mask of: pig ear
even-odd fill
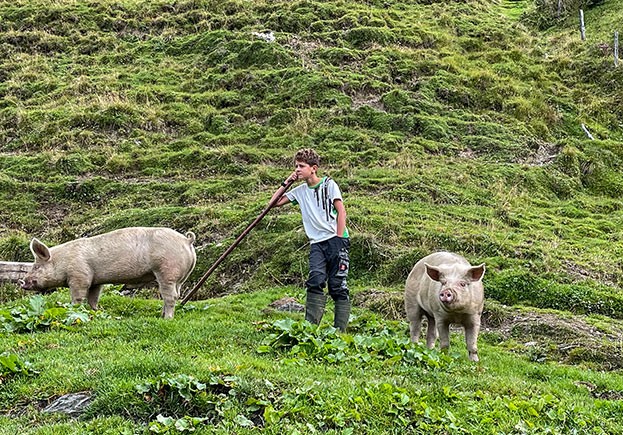
[[[30,244],[30,248],[36,260],[49,261],[51,256],[48,247],[37,239],[33,238]]]
[[[441,273],[438,269],[425,263],[426,272],[429,277],[433,280],[436,281],[440,281]]]
[[[485,270],[485,265],[484,263],[480,265],[472,267],[468,270],[467,275],[472,281],[477,281],[481,280],[484,275],[486,268]]]

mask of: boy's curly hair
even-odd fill
[[[304,162],[311,166],[315,165],[318,166],[320,165],[320,156],[316,152],[316,151],[310,148],[305,148],[297,151],[297,152],[294,158],[294,162]]]

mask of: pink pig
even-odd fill
[[[92,308],[96,310],[103,284],[141,284],[157,281],[160,293],[164,301],[163,318],[173,319],[175,304],[180,295],[182,285],[195,267],[196,255],[193,245],[196,237],[191,231],[183,235],[169,228],[133,227],[117,230],[92,237],[78,239],[50,248],[35,238],[31,240],[30,248],[35,258],[32,268],[20,282],[21,287],[26,290],[46,290],[67,286],[70,290],[72,303],[79,304],[86,299]]]
[[[410,335],[413,342],[419,341],[422,319],[425,315],[428,321],[427,336],[427,346],[432,349],[439,333],[441,350],[449,349],[449,325],[453,323],[463,325],[465,332],[465,337],[470,360],[478,362],[477,341],[484,301],[484,291],[482,281],[485,271],[485,265],[471,266],[466,259],[457,254],[446,252],[439,252],[428,255],[417,262],[407,278],[405,290],[405,306],[408,320],[410,324]]]

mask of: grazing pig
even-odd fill
[[[24,290],[45,290],[66,286],[70,289],[72,303],[79,304],[86,299],[92,308],[96,309],[103,284],[139,284],[157,281],[160,293],[164,302],[163,317],[168,319],[173,318],[176,301],[180,294],[182,285],[195,267],[196,255],[193,245],[196,236],[190,231],[185,236],[169,228],[133,227],[118,230],[92,237],[78,239],[50,248],[35,238],[31,241],[30,248],[35,258],[33,266],[20,283]]]
[[[470,360],[478,362],[477,339],[480,327],[480,321],[484,300],[482,278],[485,272],[485,265],[471,266],[467,260],[459,255],[447,252],[438,252],[428,255],[417,262],[407,278],[405,292],[405,306],[410,328],[411,340],[415,342],[419,340],[422,319],[425,315],[428,321],[427,336],[427,346],[433,349],[438,332],[442,351],[449,347],[449,324],[454,323],[462,325],[465,330],[465,337]]]

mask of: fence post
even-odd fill
[[[560,19],[561,14],[562,10],[562,0],[558,0],[557,15],[557,19]]]
[[[584,13],[582,9],[579,10],[580,24],[580,26],[581,38],[583,42],[585,39],[585,28],[584,17]]]
[[[614,66],[617,67],[618,67],[618,63],[619,41],[619,36],[618,31],[615,31],[614,34]]]
[[[586,126],[582,122],[581,127],[582,129],[590,140],[594,140],[594,138]]]

